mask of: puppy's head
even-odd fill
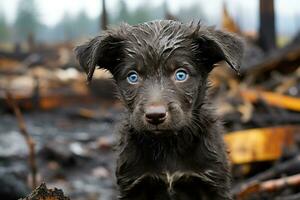
[[[113,75],[119,89],[121,97],[129,111],[131,125],[138,131],[158,133],[162,133],[171,131],[177,131],[192,123],[192,118],[194,111],[202,105],[204,99],[206,87],[206,81],[208,74],[213,68],[216,63],[223,60],[227,62],[233,69],[237,71],[239,67],[242,54],[242,42],[233,35],[209,28],[191,24],[187,25],[174,21],[155,21],[134,26],[130,26],[125,24],[117,29],[109,30],[85,44],[76,48],[76,54],[80,64],[88,74],[88,80],[91,80],[94,71],[96,66],[109,70]]]

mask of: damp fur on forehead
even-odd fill
[[[238,72],[243,52],[243,43],[241,39],[232,34],[216,30],[212,27],[203,26],[200,21],[196,23],[193,22],[186,24],[177,21],[163,20],[158,20],[131,26],[125,23],[118,27],[110,29],[86,43],[80,46],[75,49],[76,56],[81,66],[88,73],[88,81],[90,81],[97,66],[108,70],[113,73],[126,57],[134,57],[136,55],[144,56],[143,52],[148,54],[152,57],[160,57],[167,59],[178,49],[186,49],[187,53],[193,53],[193,55],[206,60],[205,64],[210,71],[216,63],[223,60],[227,62],[230,67]],[[189,45],[190,49],[185,48]],[[188,41],[193,41],[192,43]]]

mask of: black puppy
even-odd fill
[[[116,29],[109,30],[85,44],[76,48],[76,54],[81,66],[88,72],[88,81],[91,79],[96,66],[109,70],[113,75],[119,90],[120,96],[128,111],[120,130],[119,157],[117,163],[116,175],[120,191],[120,199],[143,200],[169,200],[232,199],[229,191],[230,185],[230,175],[226,152],[222,137],[222,129],[218,120],[210,110],[206,99],[207,81],[207,76],[217,62],[225,60],[234,70],[238,70],[242,54],[242,42],[233,35],[209,28],[191,24],[187,25],[179,22],[162,20],[150,22],[134,26],[124,25]]]

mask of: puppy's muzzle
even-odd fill
[[[165,106],[161,105],[150,105],[145,108],[145,117],[147,122],[154,125],[158,125],[162,123],[166,120],[167,114],[167,112]]]

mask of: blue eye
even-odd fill
[[[136,84],[138,81],[138,76],[137,72],[133,71],[129,73],[127,77],[127,81],[131,84]]]
[[[181,82],[186,80],[188,78],[188,74],[185,70],[181,69],[179,70],[177,70],[175,74],[175,80],[177,81],[181,81]]]

